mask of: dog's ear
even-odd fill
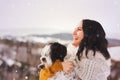
[[[57,60],[63,61],[65,56],[66,56],[67,50],[65,46],[59,43],[55,42],[56,43],[52,43],[50,47],[51,51],[50,50],[50,55],[53,63],[54,62]]]
[[[59,54],[61,61],[64,61],[64,59],[67,54],[67,50],[65,46],[63,46],[59,52],[61,52]]]

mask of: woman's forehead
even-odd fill
[[[82,21],[81,21],[77,24],[77,28],[82,28]]]

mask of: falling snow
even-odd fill
[[[28,76],[25,76],[25,79],[28,79]]]

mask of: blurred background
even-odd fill
[[[63,44],[67,45],[72,39],[72,32],[82,19],[86,19],[87,18],[96,20],[101,23],[106,33],[106,37],[109,43],[108,47],[112,60],[111,73],[109,77],[109,80],[120,80],[120,15],[119,17],[120,11],[120,0],[0,0],[0,80],[38,80],[39,76],[39,72],[38,65],[40,64],[40,60],[39,60],[42,48],[48,43],[53,41],[57,41]]]

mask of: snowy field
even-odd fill
[[[120,46],[115,46],[117,47],[112,47],[108,48],[108,50],[110,54],[112,59],[118,61],[120,61]]]

